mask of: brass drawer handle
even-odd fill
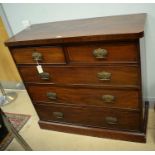
[[[61,119],[64,118],[64,114],[61,112],[53,112],[53,116],[57,119]]]
[[[111,80],[111,73],[103,71],[98,73],[97,72],[97,76],[99,79],[100,80],[106,81]]]
[[[39,75],[42,80],[49,80],[50,74],[46,72],[42,72],[44,73],[40,73]]]
[[[107,124],[112,125],[116,125],[118,123],[118,119],[115,117],[105,117],[105,120]]]
[[[106,58],[108,54],[108,51],[106,49],[98,48],[97,50],[96,48],[93,52],[93,56],[94,54],[95,58],[100,59]]]
[[[115,100],[115,96],[111,95],[103,95],[102,98],[104,102],[109,103],[113,103]]]
[[[52,100],[56,100],[57,96],[57,94],[52,92],[47,92],[47,95],[48,99]]]
[[[32,59],[36,61],[42,61],[43,58],[41,53],[37,52],[33,52],[32,55]]]

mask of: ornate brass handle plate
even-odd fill
[[[42,80],[49,80],[50,74],[46,72],[42,72],[44,73],[40,73],[39,75]]]
[[[103,95],[102,98],[105,103],[114,103],[115,99],[115,96],[111,95]]]
[[[111,73],[103,71],[98,73],[97,74],[97,78],[98,76],[99,80],[108,81],[106,80],[111,80]]]
[[[105,117],[105,120],[107,124],[112,125],[116,125],[118,123],[118,119],[115,117]]]
[[[56,100],[57,98],[57,94],[52,92],[47,92],[47,95],[48,99],[52,100]]]
[[[37,52],[33,52],[32,55],[32,59],[36,61],[42,61],[43,57],[41,53]]]
[[[93,52],[93,56],[94,54],[95,58],[100,59],[106,58],[108,54],[108,51],[106,49],[98,48],[97,50],[96,48]]]
[[[61,112],[53,112],[53,116],[57,119],[61,119],[64,118],[64,114]]]

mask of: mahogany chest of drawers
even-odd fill
[[[148,105],[143,103],[141,75],[140,52],[140,40],[144,35],[144,27],[146,14],[134,14],[132,15],[126,15],[75,20],[55,22],[50,23],[33,25],[9,39],[6,44],[9,48],[27,90],[40,119],[39,124],[41,128],[65,132],[117,139],[141,142],[146,142],[146,129]]]

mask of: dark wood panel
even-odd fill
[[[148,102],[145,102],[144,116],[143,121],[143,127],[142,131],[138,132],[133,132],[117,130],[106,129],[93,127],[89,127],[81,126],[71,124],[55,123],[56,122],[39,121],[39,123],[40,127],[44,129],[54,130],[62,132],[74,133],[83,135],[87,135],[92,136],[104,138],[109,138],[123,140],[137,142],[145,143],[146,141],[146,128],[147,124],[148,110]]]
[[[125,111],[114,110],[107,108],[102,108],[78,107],[65,106],[57,105],[53,105],[51,106],[45,105],[36,104],[34,105],[41,120],[46,121],[52,121],[56,122],[67,123],[71,124],[88,126],[103,127],[114,129],[118,129],[133,130],[140,130],[140,114],[136,112],[128,112],[124,110]]]
[[[43,66],[44,73],[45,72],[49,73],[50,77],[49,80],[42,80],[39,75],[35,66],[29,67],[31,66],[23,66],[18,68],[25,82],[40,82],[63,83],[68,84],[66,83],[73,84],[87,84],[94,85],[92,84],[107,85],[114,85],[112,86],[119,85],[138,85],[140,84],[139,77],[139,67],[137,66],[118,66],[114,65],[116,66],[105,66],[101,67],[95,66],[88,66],[90,67],[81,66]],[[109,80],[100,80],[100,78],[98,78],[98,73],[104,72],[102,71],[106,72],[111,73],[111,79]]]
[[[85,41],[114,40],[118,40],[133,39],[142,37],[144,32],[144,25],[146,17],[146,14],[142,13],[141,14],[121,15],[105,17],[90,18],[88,19],[71,20],[55,22],[48,23],[42,24],[37,24],[33,25],[28,29],[24,30],[13,37],[6,42],[7,47],[8,46],[12,46],[31,45],[37,45],[55,43],[81,42]]]
[[[64,50],[60,47],[56,47],[52,46],[50,47],[42,47],[26,48],[16,48],[12,50],[12,54],[17,65],[18,64],[36,64],[36,61],[32,59],[32,54],[36,52],[41,54],[42,56],[42,60],[38,62],[41,63],[42,65],[42,63],[59,64],[64,64],[65,62],[65,57],[63,51]]]
[[[26,89],[27,88],[32,100],[35,102],[47,102],[44,104],[47,104],[52,105],[53,103],[62,104],[60,103],[68,104],[72,104],[78,106],[84,105],[91,106],[98,106],[111,107],[129,109],[139,109],[140,104],[139,101],[140,96],[139,91],[133,90],[123,90],[115,89],[111,90],[107,89],[96,89],[84,88],[80,88],[74,87],[76,88],[64,87],[60,87],[49,85],[34,85],[30,84],[32,85],[26,85]],[[107,100],[106,99],[106,95],[110,95],[115,98],[110,99],[112,100],[111,101]]]
[[[32,25],[31,28],[24,30],[11,38],[5,43],[10,49],[28,91],[40,118],[39,123],[41,127],[54,130],[88,135],[102,137],[143,142],[146,140],[146,132],[147,112],[143,113],[142,97],[141,90],[142,86],[141,79],[141,72],[139,40],[144,34],[144,27],[146,14],[141,14],[125,15],[94,18],[78,20],[74,20]],[[32,52],[40,52],[43,56],[43,60],[39,62],[42,66],[44,73],[39,74],[36,68],[36,64],[32,59]],[[109,98],[114,100],[112,104],[103,103],[104,95],[113,95]],[[99,50],[92,54],[93,50],[101,48],[106,49],[99,52]],[[100,56],[95,58],[96,53],[104,54],[104,58]],[[50,95],[51,99],[47,99],[47,92],[50,92]],[[108,50],[107,55],[105,50]]]
[[[40,128],[44,129],[53,130],[61,132],[72,133],[76,134],[92,136],[97,137],[119,140],[122,140],[136,142],[145,143],[146,141],[146,133],[142,132],[135,132],[123,131],[119,130],[107,129],[92,127],[79,126],[77,125],[65,124],[52,122],[42,121],[40,120],[39,122]]]
[[[124,63],[135,63],[139,61],[138,52],[138,46],[137,42],[118,42],[120,43],[115,42],[113,43],[105,43],[91,44],[72,46],[68,46],[67,48],[69,56],[69,60],[74,63],[101,63],[112,62],[119,63],[117,62]],[[103,57],[105,58],[96,58],[94,55],[94,50],[98,50],[96,49],[103,49],[107,51],[107,54]]]

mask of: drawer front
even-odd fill
[[[23,67],[19,67],[19,70],[25,82],[44,82],[72,84],[90,84],[109,85],[139,85],[140,82],[139,77],[139,71],[138,67],[134,66],[117,66],[93,67],[95,66],[87,67],[71,67],[67,66],[47,67],[43,66],[43,68],[44,72],[48,74],[44,79],[44,75],[39,75],[37,70],[35,66],[32,67],[26,66]]]
[[[34,48],[17,48],[12,50],[12,54],[17,65],[18,64],[32,64],[36,63],[36,59],[39,63],[43,63],[58,64],[64,64],[65,62],[65,57],[63,51],[64,50],[60,47],[38,47]]]
[[[68,52],[70,61],[76,63],[96,63],[115,62],[137,62],[139,58],[138,57],[138,46],[136,42],[129,42],[127,43],[111,43],[87,45],[71,46],[67,47]]]
[[[60,87],[49,85],[26,85],[27,88],[32,100],[35,102],[46,102],[46,104],[52,105],[52,103],[58,103],[73,104],[78,106],[82,105],[91,106],[101,106],[110,107],[125,108],[138,109],[139,105],[139,92],[135,90],[120,90],[110,89],[112,90],[104,89],[96,89],[82,88]]]
[[[76,107],[65,106],[51,105],[53,106],[37,105],[35,103],[35,107],[39,116],[41,120],[48,121],[60,122],[86,126],[104,127],[118,129],[135,130],[139,130],[140,128],[140,117],[139,113],[134,112],[122,111],[117,111],[110,109],[100,108],[96,108],[80,107],[82,108]]]

